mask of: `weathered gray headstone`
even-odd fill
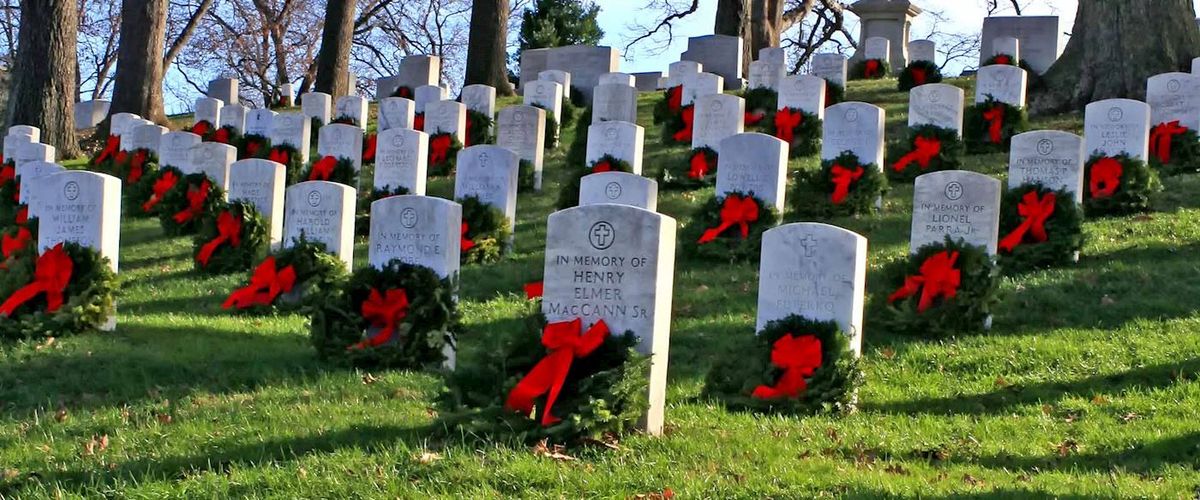
[[[446,99],[447,95],[446,89],[442,87],[434,85],[428,85],[419,87],[414,90],[414,101],[415,105],[414,109],[415,113],[424,113],[426,106],[430,103],[440,101]]]
[[[698,62],[704,65],[705,71],[722,76],[725,85],[724,89],[735,90],[740,89],[742,85],[743,51],[743,41],[741,37],[722,35],[709,35],[697,37],[689,37],[687,50],[681,55],[681,59]]]
[[[306,118],[311,119],[316,118],[321,125],[329,124],[330,118],[332,103],[332,96],[328,94],[320,92],[311,92],[301,95],[301,110]]]
[[[621,121],[610,121],[589,126],[585,160],[589,165],[606,155],[610,155],[618,159],[629,163],[633,174],[641,176],[644,138],[644,128],[633,123]]]
[[[335,107],[334,118],[349,118],[354,120],[362,130],[366,131],[368,112],[368,104],[366,99],[356,95],[341,96],[337,98]]]
[[[234,78],[221,78],[210,81],[208,85],[208,89],[206,94],[208,97],[221,100],[227,106],[239,103],[239,81]]]
[[[230,105],[226,105],[222,107],[218,127],[230,126],[240,133],[244,133],[245,128],[246,108],[239,104],[234,104]]]
[[[1082,203],[1085,158],[1083,152],[1083,139],[1077,135],[1067,132],[1054,130],[1042,130],[1018,134],[1012,137],[1009,159],[1008,182],[1009,187],[1016,187],[1026,183],[1038,182],[1051,189],[1065,189],[1073,193],[1076,203]]]
[[[1147,103],[1151,109],[1151,118],[1150,122],[1152,126],[1179,120],[1179,124],[1193,131],[1200,130],[1200,76],[1184,73],[1173,72],[1155,75],[1147,79]]]
[[[910,90],[909,99],[909,113],[908,124],[910,128],[926,124],[957,131],[959,136],[962,136],[964,105],[964,91],[960,88],[952,85],[936,83],[918,86]]]
[[[247,111],[246,116],[246,123],[244,133],[246,135],[257,135],[270,138],[272,125],[273,120],[277,112],[265,109],[252,109]]]
[[[151,124],[137,126],[132,132],[122,137],[122,144],[128,144],[128,151],[140,149],[146,149],[158,155],[161,139],[170,130],[165,127]],[[128,137],[128,143],[125,142]]]
[[[610,72],[599,75],[597,86],[602,85],[607,85],[611,84],[616,85],[635,86],[635,81],[633,75],[619,72]]]
[[[693,76],[703,71],[703,65],[697,62],[684,60],[671,63],[669,67],[666,86],[671,87],[682,85]]]
[[[655,212],[657,208],[657,183],[653,180],[639,175],[628,173],[611,171],[590,174],[583,177],[580,184],[579,205],[608,204],[616,204],[633,206]]]
[[[539,80],[530,83],[523,88],[523,104],[531,106],[537,106],[547,110],[557,123],[561,123],[561,107],[563,92],[563,87],[556,82],[548,80]]]
[[[306,240],[324,243],[327,251],[341,259],[349,269],[353,266],[353,245],[356,193],[355,189],[344,184],[324,181],[305,181],[287,187],[285,195],[285,207],[283,243],[284,248],[290,247],[303,235]]]
[[[767,61],[755,61],[750,63],[749,68],[749,88],[764,88],[773,90],[777,90],[784,75],[784,69]]]
[[[496,89],[492,86],[480,84],[464,86],[461,93],[461,102],[470,110],[478,112],[491,117],[495,117],[495,111]]]
[[[331,124],[321,128],[318,133],[318,155],[322,157],[331,156],[340,159],[350,159],[353,163],[356,171],[360,170],[362,165],[363,135],[362,130],[356,126],[341,124]]]
[[[497,122],[497,145],[504,147],[516,153],[521,160],[529,161],[533,165],[535,178],[535,190],[541,191],[545,132],[545,121],[546,111],[540,108],[522,105],[505,107],[500,110]]]
[[[745,103],[743,99],[734,95],[722,94],[712,94],[697,98],[695,106],[693,127],[692,148],[708,147],[718,149],[721,141],[726,138],[743,132],[744,124]]]
[[[1017,107],[1024,107],[1026,102],[1027,73],[1017,66],[1005,65],[990,65],[979,68],[976,75],[975,103],[984,103],[989,95],[998,101]]]
[[[817,321],[834,321],[848,337],[855,355],[861,355],[865,285],[867,265],[867,238],[839,227],[820,223],[792,223],[768,230],[763,235],[759,275],[756,331],[761,331],[770,321],[779,320],[793,314]]]
[[[640,339],[638,351],[652,356],[648,395],[650,405],[644,424],[649,435],[661,435],[664,415],[676,233],[675,219],[654,212],[626,205],[601,204],[581,206],[553,213],[548,218],[546,243],[542,311],[549,323],[581,320],[585,329],[602,320],[615,333],[631,331]]]
[[[914,186],[912,223],[911,230],[910,253],[914,253],[925,244],[942,244],[947,236],[955,240],[962,239],[968,244],[985,248],[989,255],[995,255],[997,248],[1001,187],[1000,180],[983,174],[958,170],[931,172],[917,177]]]
[[[440,57],[427,55],[413,55],[402,58],[397,79],[397,86],[406,86],[413,89],[425,85],[437,85],[440,78],[441,64]],[[396,89],[392,88],[388,96]]]
[[[270,133],[270,138],[273,146],[287,144],[297,149],[301,156],[301,163],[308,163],[311,135],[310,131],[311,123],[305,115],[297,113],[280,113],[272,118]]]
[[[681,102],[684,106],[692,104],[700,97],[708,95],[721,94],[724,83],[722,77],[713,73],[701,72],[690,76],[683,84]]]
[[[456,101],[443,100],[426,104],[424,131],[431,135],[444,132],[449,133],[461,143],[466,144],[466,106]]]
[[[539,81],[549,81],[559,83],[562,87],[564,95],[568,96],[572,85],[570,73],[562,70],[551,69],[540,72],[537,79]],[[521,89],[523,94],[526,87],[523,85]]]
[[[792,75],[783,77],[778,92],[778,109],[791,108],[798,109],[808,113],[812,113],[823,120],[826,104],[826,81],[822,78],[812,75]]]
[[[460,150],[457,157],[457,171],[455,179],[454,198],[460,200],[469,196],[477,197],[483,203],[499,209],[510,223],[515,227],[516,213],[517,191],[519,180],[518,157],[512,152],[502,147],[490,145],[476,145]]]
[[[413,126],[415,111],[415,102],[409,99],[397,97],[388,97],[381,100],[378,107],[378,130],[381,131],[397,128],[412,128]]]
[[[462,210],[460,204],[440,198],[417,195],[401,195],[377,200],[370,205],[371,219],[368,254],[370,266],[382,269],[391,259],[398,259],[408,264],[426,267],[434,271],[441,278],[452,278],[458,275],[460,267],[460,229],[462,222]]]
[[[1008,17],[988,17],[984,19],[981,36],[980,65],[994,54],[992,44],[999,36],[1011,36],[1020,40],[1021,52],[1020,56],[1036,73],[1044,73],[1057,60],[1059,53],[1059,20],[1057,16],[1021,16]]]
[[[915,40],[908,43],[909,60],[910,64],[917,61],[927,61],[936,64],[936,43],[932,40]]]
[[[201,143],[201,137],[193,133],[182,131],[172,131],[161,135],[158,153],[160,165],[174,167],[187,174],[194,173],[191,158],[192,148]]]
[[[211,126],[216,127],[220,122],[220,117],[223,103],[220,99],[206,98],[200,98],[195,101],[194,123],[200,123],[202,120],[208,122]]]
[[[271,248],[277,248],[282,242],[284,212],[283,208],[286,179],[286,170],[283,164],[263,159],[248,159],[234,162],[229,170],[228,198],[231,202],[238,201],[249,203],[261,214],[269,229]]]
[[[38,196],[40,191],[37,187],[41,179],[66,170],[61,165],[46,161],[31,161],[23,164],[15,169],[15,174],[20,180],[18,195],[18,202],[24,204],[29,208],[28,217],[38,217],[37,210],[39,206]]]
[[[884,157],[884,134],[885,112],[882,108],[871,104],[859,102],[845,102],[827,108],[823,125],[821,160],[835,159],[844,152],[849,151],[856,155],[863,164],[873,163],[878,168],[882,168]]]
[[[639,72],[631,75],[634,79],[634,85],[638,92],[652,92],[660,89],[660,82],[662,79],[662,72]]]
[[[781,215],[785,205],[785,190],[787,178],[788,144],[773,136],[755,132],[737,134],[726,138],[719,143],[715,193],[718,198],[733,192],[749,193],[762,200],[765,204],[774,206]]]
[[[206,174],[218,186],[224,191],[228,191],[229,170],[231,166],[237,159],[237,147],[214,142],[204,142],[194,146],[191,151],[191,165],[195,172]]]
[[[612,47],[579,45],[548,49],[545,60],[547,65],[543,69],[556,69],[568,72],[571,76],[571,85],[581,93],[587,103],[591,101],[593,88],[598,85],[599,75],[605,73],[619,71],[619,53]],[[522,67],[522,78],[521,83],[522,89],[527,84],[524,67]],[[570,89],[564,89],[565,95],[569,95]],[[530,77],[535,77],[537,73],[533,72]]]
[[[812,56],[811,69],[811,74],[825,79],[827,82],[841,86],[845,86],[847,78],[847,60],[845,56],[835,53],[820,53]]]
[[[1137,159],[1148,162],[1148,138],[1150,126],[1150,110],[1148,105],[1140,101],[1128,99],[1107,99],[1090,103],[1086,106],[1084,119],[1085,157],[1089,157],[1098,152],[1106,156],[1115,156],[1126,153]]]
[[[867,59],[877,59],[885,61],[889,61],[890,49],[890,40],[882,37],[873,37],[866,39],[864,45],[864,57]]]
[[[378,133],[376,159],[374,174],[374,189],[389,190],[399,187],[406,187],[412,195],[425,195],[426,187],[429,137],[426,133],[408,128],[391,128]]]
[[[97,99],[79,102],[75,104],[74,115],[74,121],[76,130],[81,130],[95,127],[101,123],[108,115],[111,105],[110,101]]]
[[[1002,36],[996,38],[992,41],[991,56],[1002,55],[1007,55],[1013,58],[1014,63],[1020,62],[1020,41],[1018,38],[1009,36]]]
[[[848,10],[858,17],[859,33],[857,39],[864,41],[876,37],[882,37],[889,40],[889,51],[885,57],[879,58],[888,61],[893,69],[904,68],[908,63],[906,49],[906,45],[910,37],[910,29],[914,18],[921,13],[922,9],[909,0],[859,0],[847,6]],[[861,44],[851,59],[857,62],[870,57],[865,55],[865,44]]]
[[[635,87],[617,84],[602,84],[595,87],[593,96],[592,117],[592,124],[608,121],[616,121],[637,122],[637,91]]]

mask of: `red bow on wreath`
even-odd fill
[[[689,161],[689,166],[688,177],[692,179],[701,180],[709,173],[710,169],[707,154],[703,151],[695,151]]]
[[[328,181],[331,177],[337,164],[337,159],[332,156],[325,156],[313,164],[308,180],[311,181]]]
[[[135,184],[141,179],[144,174],[144,166],[147,159],[147,153],[143,150],[138,150],[133,154],[126,180],[127,184]]]
[[[258,153],[262,146],[262,144],[256,140],[247,140],[245,144],[245,150],[247,158],[252,158],[257,157]]]
[[[15,236],[11,236],[5,233],[0,240],[0,251],[5,259],[11,257],[13,253],[29,245],[32,241],[32,234],[26,227],[19,227]]]
[[[430,154],[429,163],[432,165],[441,165],[447,160],[449,149],[452,143],[450,134],[439,134],[430,140]]]
[[[684,124],[683,128],[673,135],[673,139],[677,142],[688,142],[692,141],[694,116],[694,106],[690,106],[683,109],[681,114],[681,118]]]
[[[45,312],[52,313],[56,311],[63,305],[64,299],[63,294],[70,281],[73,270],[74,264],[70,257],[63,248],[64,244],[60,243],[37,258],[34,273],[33,282],[19,289],[11,294],[0,307],[0,315],[11,316],[18,307],[42,293],[46,295],[47,308]]]
[[[922,313],[932,306],[935,299],[940,296],[948,300],[955,297],[961,280],[961,271],[955,267],[959,252],[942,251],[928,257],[921,265],[919,275],[906,277],[904,284],[887,299],[889,303],[908,298],[921,293],[917,311]]]
[[[5,185],[10,182],[14,180],[16,176],[15,171],[15,166],[6,164],[4,164],[0,169],[0,185]]]
[[[525,415],[532,413],[535,398],[548,393],[542,414],[541,424],[548,427],[561,420],[552,414],[553,406],[562,389],[574,359],[588,356],[603,344],[609,333],[609,329],[602,319],[582,334],[582,320],[576,319],[572,321],[546,324],[541,342],[550,352],[509,392],[504,406],[506,410]]]
[[[269,160],[275,162],[282,164],[286,166],[290,163],[290,156],[288,152],[279,148],[272,148],[269,154]]]
[[[424,113],[416,113],[414,116],[414,123],[413,130],[423,131],[424,127],[424,122],[425,120]]]
[[[1049,193],[1039,198],[1037,191],[1029,191],[1024,195],[1018,206],[1018,214],[1024,218],[1023,222],[999,242],[1000,250],[1010,253],[1021,244],[1027,232],[1034,242],[1043,242],[1049,239],[1044,226],[1049,217],[1053,215],[1056,205],[1056,193]]]
[[[864,76],[867,78],[873,78],[879,74],[880,68],[880,64],[878,60],[874,59],[870,59],[865,62],[865,67]]]
[[[465,119],[464,140],[464,147],[468,147],[473,145],[471,141],[472,133],[473,120],[471,118],[469,113]]]
[[[744,126],[753,126],[761,122],[763,118],[765,118],[766,114],[760,111],[754,112],[748,111],[744,113]]]
[[[989,141],[994,144],[999,144],[1003,141],[1001,135],[1005,111],[1002,105],[998,104],[983,113],[983,118],[989,121],[988,136]]]
[[[667,89],[667,99],[668,109],[673,112],[679,111],[682,107],[682,99],[683,85],[678,85]]]
[[[927,168],[931,160],[939,154],[941,149],[941,142],[935,137],[925,138],[927,137],[917,136],[914,142],[914,149],[900,158],[893,166],[893,170],[897,172],[903,172],[912,162],[916,161],[919,165],[921,169]]]
[[[822,348],[820,340],[813,335],[796,336],[789,333],[774,342],[771,354],[771,363],[784,371],[773,386],[760,385],[753,390],[752,398],[763,399],[796,398],[808,388],[804,377],[811,376],[822,363]]]
[[[1171,142],[1173,137],[1187,132],[1188,128],[1180,125],[1179,119],[1174,121],[1161,123],[1152,128],[1150,135],[1150,154],[1156,157],[1161,163],[1166,164],[1171,162]]]
[[[297,277],[294,267],[289,265],[277,270],[275,256],[268,256],[255,270],[248,285],[233,292],[221,306],[226,309],[233,307],[243,309],[255,306],[270,306],[281,293],[291,292],[295,285]]]
[[[776,137],[790,144],[794,139],[795,129],[803,122],[803,115],[801,111],[792,111],[792,108],[785,108],[778,110],[774,118],[775,132]]]
[[[925,68],[915,67],[910,68],[914,84],[918,86],[925,84],[927,79],[927,74]]]
[[[216,130],[211,139],[212,143],[213,142],[224,144],[229,144],[230,134],[228,129],[222,127]]]
[[[1119,161],[1110,157],[1104,157],[1095,162],[1091,167],[1089,187],[1092,198],[1106,198],[1112,196],[1120,186],[1120,180],[1123,173],[1123,168]]]
[[[19,209],[18,209],[14,218],[14,223],[19,226],[25,226],[28,222],[28,205],[21,205]]]
[[[843,203],[848,195],[851,184],[860,179],[864,174],[864,169],[860,166],[856,166],[852,169],[835,164],[831,169],[831,181],[834,185],[834,190],[831,196],[831,202],[836,205]]]
[[[161,202],[166,193],[172,189],[178,181],[178,176],[172,171],[168,170],[161,175],[155,182],[152,187],[152,196],[142,206],[143,212],[150,212],[155,206]]]
[[[364,148],[362,155],[362,161],[370,163],[375,161],[377,145],[377,134],[370,134],[365,137]]]
[[[608,160],[602,160],[594,165],[592,168],[592,173],[597,173],[614,171],[613,170],[612,166]]]
[[[191,132],[202,137],[209,133],[212,127],[211,123],[205,120],[201,120],[193,125],[190,131]]]
[[[544,281],[537,281],[535,282],[526,283],[523,287],[528,300],[542,297],[544,290]]]
[[[370,322],[370,327],[380,329],[378,333],[365,340],[351,346],[347,349],[363,349],[367,347],[377,347],[390,341],[395,334],[396,329],[407,314],[409,303],[405,289],[390,289],[381,295],[378,289],[372,288],[368,297],[361,305],[361,313],[364,319]]]
[[[236,216],[231,211],[227,210],[221,213],[217,219],[218,236],[203,245],[197,255],[196,260],[204,267],[206,267],[214,252],[223,244],[227,242],[233,247],[240,247],[241,240],[242,222],[241,218]]]
[[[1007,55],[1003,54],[999,54],[994,57],[993,62],[994,64],[1003,65],[1011,65],[1011,58]]]
[[[114,135],[110,135],[107,139],[105,147],[97,157],[95,163],[96,164],[100,164],[113,157],[118,151],[120,144],[120,136]]]
[[[119,151],[114,157],[114,164],[118,165],[122,165],[126,163],[129,157],[128,151]]]
[[[178,224],[183,224],[191,221],[201,214],[204,204],[208,198],[208,194],[211,184],[207,178],[198,186],[187,186],[186,197],[188,203],[188,207],[173,216],[174,221]]]
[[[730,195],[725,198],[720,211],[720,217],[721,223],[715,228],[706,229],[698,241],[699,244],[709,243],[733,226],[739,226],[742,239],[749,238],[749,224],[759,220],[759,206],[751,196],[741,197],[737,195]]]
[[[468,223],[464,222],[461,224],[460,241],[460,252],[465,253],[476,245],[474,241],[467,237],[467,233],[469,232],[469,227]]]

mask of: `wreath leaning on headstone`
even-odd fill
[[[769,133],[789,144],[789,158],[797,158],[817,154],[820,149],[822,129],[822,120],[814,113],[809,113],[797,108],[788,107],[774,111],[767,121]]]
[[[695,107],[693,103],[682,106],[678,113],[667,115],[662,124],[661,140],[664,145],[669,146],[684,144],[690,144],[692,140]]]
[[[303,163],[303,157],[297,148],[287,143],[273,145],[263,152],[262,158],[279,163],[285,166],[285,171],[289,185],[301,182],[303,171],[306,167]]]
[[[610,172],[617,172],[632,173],[632,168],[629,162],[617,158],[609,154],[605,154],[583,169],[572,169],[570,176],[560,192],[557,204],[557,208],[561,210],[578,206],[582,178],[593,173]]]
[[[362,148],[362,152],[360,156],[360,160],[364,166],[375,164],[378,140],[378,137],[376,133],[369,133],[364,136]]]
[[[466,114],[465,129],[466,144],[463,147],[486,144],[490,144],[494,142],[492,134],[494,127],[494,118],[476,110],[468,109]]]
[[[204,173],[194,173],[181,177],[165,194],[156,207],[164,233],[169,236],[190,235],[197,232],[205,215],[210,213],[223,204],[224,195],[222,189]],[[166,173],[158,180],[165,180]]]
[[[917,60],[909,64],[903,69],[898,78],[898,83],[897,87],[899,92],[907,92],[916,87],[927,84],[939,83],[943,80],[943,76],[940,71],[937,65],[930,61],[924,60]]]
[[[212,142],[229,145],[236,147],[241,143],[242,139],[241,133],[231,125],[227,125],[216,129],[202,139],[206,142]]]
[[[247,159],[262,158],[269,154],[271,147],[271,143],[270,138],[257,134],[245,134],[242,138],[238,147],[238,159]]]
[[[463,147],[461,143],[456,136],[448,132],[438,132],[430,135],[429,142],[428,173],[432,176],[447,176],[453,174],[456,166],[457,154]]]
[[[11,339],[57,337],[96,330],[104,326],[115,313],[115,298],[118,286],[116,273],[111,269],[109,260],[94,249],[72,242],[58,244],[39,255],[35,246],[30,244],[15,252],[3,262],[6,271],[0,273],[0,297],[6,297],[0,307],[0,338]]]
[[[988,95],[984,102],[975,104],[967,108],[964,113],[964,138],[968,153],[976,154],[985,153],[1008,153],[1012,136],[1027,130],[1029,126],[1026,110],[997,100]]]
[[[17,219],[11,222],[6,222],[0,226],[0,272],[7,270],[6,262],[24,250],[31,249],[36,245],[38,227],[37,218],[28,218],[26,208],[20,212]]]
[[[1007,191],[1002,199],[999,223],[1001,238],[998,245],[999,262],[1002,270],[1007,273],[1071,264],[1085,243],[1082,228],[1084,215],[1082,206],[1076,203],[1073,195],[1064,189],[1054,190],[1037,183],[1027,183]]]
[[[755,262],[760,256],[762,234],[777,225],[780,215],[774,206],[765,202],[753,193],[731,192],[723,196],[714,196],[701,205],[680,233],[685,255],[707,260],[737,262]]]
[[[488,355],[472,363],[463,363],[447,376],[445,389],[438,399],[439,419],[435,425],[447,433],[530,442],[546,439],[550,442],[566,444],[624,434],[633,430],[649,409],[648,397],[650,358],[635,351],[638,341],[633,332],[614,333],[601,321],[585,329],[581,320],[548,323],[542,314],[531,313],[526,327],[500,336],[489,336]]]
[[[210,212],[204,215],[194,238],[193,253],[193,262],[196,270],[207,274],[221,274],[246,271],[267,248],[269,241],[268,230],[261,214],[250,204],[238,201],[227,203],[222,202]]]
[[[87,161],[89,166],[93,171],[106,172],[111,171],[111,165],[120,149],[120,144],[121,138],[117,135],[109,135],[106,140],[103,148]]]
[[[692,189],[714,185],[718,163],[718,156],[717,151],[705,145],[688,151],[684,156],[671,160],[663,166],[660,172],[660,180],[663,188],[686,189]]]
[[[965,146],[957,131],[929,124],[922,124],[908,129],[905,139],[887,148],[889,153],[885,170],[889,181],[901,183],[912,183],[917,176],[932,172],[958,169],[965,150]]]
[[[360,125],[357,119],[351,116],[347,115],[340,115],[331,120],[330,124],[341,124],[354,126],[358,126]]]
[[[736,348],[717,360],[706,376],[703,395],[720,401],[730,409],[791,414],[807,414],[848,411],[852,407],[857,388],[862,384],[865,375],[845,333],[832,321],[815,321],[796,314],[768,322],[757,335],[743,337]]]
[[[867,79],[879,79],[886,78],[891,72],[890,64],[887,60],[881,59],[863,59],[855,63],[850,69],[849,76],[850,80]]]
[[[891,333],[931,337],[978,331],[984,328],[994,306],[998,302],[997,293],[1000,279],[997,265],[984,248],[970,245],[961,240],[952,240],[948,235],[944,243],[931,243],[919,248],[916,253],[902,260],[895,261],[885,267],[883,282],[894,284],[899,287],[878,302],[883,303],[880,324],[882,329]]]
[[[166,196],[184,176],[181,170],[174,167],[164,166],[144,173],[137,183],[123,189],[124,203],[123,215],[128,215],[136,217],[148,217],[160,215],[161,205]]]
[[[1195,130],[1190,129],[1180,124],[1178,120],[1160,123],[1151,128],[1149,140],[1150,165],[1163,176],[1169,176],[1186,173],[1195,173],[1200,172],[1200,138]]]
[[[825,102],[825,106],[828,107],[845,101],[845,86],[826,80],[826,87],[825,94],[826,98]]]
[[[320,358],[330,362],[361,367],[379,367],[409,369],[439,368],[447,359],[445,350],[453,348],[459,320],[455,296],[455,278],[440,278],[429,268],[405,263],[394,258],[381,268],[370,266],[356,270],[342,288],[323,294],[314,301],[310,324],[310,338]]]
[[[129,152],[121,151],[117,156],[111,175],[123,180],[123,189],[128,189],[139,184],[143,177],[158,170],[159,159],[156,153],[146,148],[139,148]]]
[[[326,292],[340,288],[348,278],[348,272],[343,261],[335,255],[327,251],[324,243],[306,240],[302,234],[288,246],[269,255],[253,269],[246,285],[234,290],[222,304],[223,308],[249,312],[293,311],[314,303]]]
[[[480,263],[491,263],[499,261],[509,250],[512,229],[502,210],[494,206],[484,203],[477,196],[468,196],[457,200],[462,207],[462,216],[460,256],[461,264]]]
[[[1090,157],[1085,166],[1084,189],[1084,209],[1087,217],[1130,214],[1149,210],[1151,196],[1163,189],[1156,172],[1143,161],[1125,153],[1115,156],[1105,156],[1097,152]]]
[[[745,108],[743,124],[746,131],[760,130],[765,133],[769,133],[774,129],[773,123],[770,119],[778,105],[778,95],[776,91],[762,87],[758,87],[744,91]]]
[[[887,179],[878,166],[873,163],[863,164],[857,156],[849,151],[844,151],[834,159],[822,161],[819,169],[799,171],[796,175],[797,179],[792,206],[796,213],[801,215],[821,217],[866,214],[874,212],[880,199],[888,190]]]
[[[353,187],[357,187],[357,180],[358,174],[351,159],[342,157],[327,156],[314,160],[301,176],[301,181],[325,181],[339,183]]]
[[[679,116],[683,108],[682,103],[683,84],[664,89],[662,98],[656,102],[652,112],[653,124],[662,124],[673,118]]]

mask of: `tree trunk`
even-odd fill
[[[17,54],[11,71],[12,81],[9,98],[8,125],[31,125],[41,129],[41,142],[55,146],[59,157],[64,159],[75,158],[81,154],[76,135],[73,116],[77,75],[77,30],[78,16],[76,0],[22,0]]]
[[[506,45],[508,24],[509,0],[475,0],[472,10],[465,77],[465,84],[485,84],[495,87],[497,96],[513,95],[514,91],[508,79],[506,62],[507,56]]]
[[[1174,71],[1190,71],[1190,60],[1200,54],[1200,32],[1191,0],[1080,0],[1071,37],[1061,56],[1043,76],[1042,84],[1031,90],[1030,111],[1035,114],[1049,114],[1082,109],[1091,101],[1120,97],[1144,100],[1146,79],[1155,74]]]
[[[783,0],[751,0],[750,33],[750,53],[756,61],[759,57],[759,49],[780,46],[781,30],[783,22],[782,18],[784,7]]]
[[[167,125],[164,109],[162,84],[164,75],[163,56],[168,4],[168,0],[123,0],[122,15],[112,102],[109,115],[124,112],[137,114],[160,125]],[[107,131],[107,123],[99,128]]]
[[[742,74],[747,75],[752,53],[751,48],[752,43],[750,25],[751,11],[750,0],[718,0],[714,26],[714,34],[741,37],[743,41]]]
[[[350,51],[353,40],[355,0],[328,0],[326,7],[324,27],[322,42],[317,59],[317,71],[314,90],[336,96],[348,95],[350,91],[348,81]]]

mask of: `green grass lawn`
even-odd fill
[[[1200,175],[1167,178],[1153,214],[1086,222],[1087,243],[1078,266],[1005,278],[992,332],[933,341],[878,332],[866,318],[864,356],[867,379],[854,415],[794,418],[730,412],[697,397],[712,357],[729,354],[736,336],[754,335],[757,264],[717,265],[679,260],[676,265],[666,433],[663,437],[627,436],[616,450],[586,447],[565,450],[577,460],[552,459],[519,443],[483,443],[467,439],[436,440],[430,431],[439,381],[434,375],[408,372],[361,372],[324,366],[309,345],[305,317],[227,315],[218,306],[244,276],[200,277],[192,272],[190,238],[164,238],[155,220],[125,220],[122,232],[120,322],[117,332],[0,346],[0,496],[172,497],[629,497],[672,490],[678,498],[948,496],[1162,497],[1193,498],[1200,488]],[[483,338],[523,326],[521,285],[541,276],[546,221],[565,178],[564,154],[574,132],[567,128],[560,148],[546,157],[546,192],[519,197],[515,255],[498,265],[466,267],[462,273],[462,305],[467,330],[461,337],[460,365],[482,357]],[[869,303],[896,285],[878,281],[883,264],[906,253],[912,188],[898,185],[886,196],[882,215],[831,221],[869,237]],[[850,84],[847,98],[876,103],[888,110],[888,137],[898,137],[906,122],[906,97],[889,81]],[[657,94],[644,94],[639,106],[646,131],[645,175],[652,176],[686,148],[663,148],[649,115]],[[685,225],[709,190],[661,193],[659,209]],[[1002,177],[1006,155],[969,156],[966,168]],[[1083,119],[1077,114],[1033,120],[1035,127],[1081,132]],[[428,194],[449,197],[453,181],[435,179]],[[792,163],[792,169],[817,168],[814,157]],[[359,241],[356,261],[365,266],[365,241]]]

